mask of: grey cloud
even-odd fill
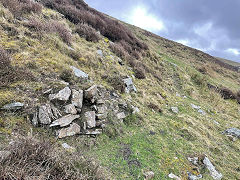
[[[147,7],[150,13],[162,20],[168,31],[164,31],[158,32],[159,35],[172,40],[183,40],[187,39],[193,42],[195,48],[199,48],[206,49],[206,52],[214,56],[220,56],[224,58],[228,58],[240,62],[240,57],[225,51],[230,48],[232,48],[240,50],[240,38],[239,34],[240,24],[240,0],[150,0],[146,1],[140,0],[124,0],[120,1],[106,0],[85,0],[89,5],[103,12],[123,20],[123,13],[126,17],[137,5],[143,5]],[[193,30],[197,27],[202,27],[208,23],[212,23],[212,27],[206,33],[198,34]],[[214,45],[214,49],[209,49]]]

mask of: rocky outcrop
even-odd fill
[[[49,95],[49,102],[40,106],[37,111],[33,113],[31,118],[33,126],[47,125],[57,131],[58,138],[62,138],[75,135],[98,135],[102,133],[104,128],[108,125],[108,116],[110,112],[112,118],[119,122],[123,122],[123,119],[127,117],[128,113],[131,112],[137,113],[140,109],[133,108],[133,106],[128,106],[128,104],[118,96],[114,95],[101,86],[94,85],[84,91],[74,88],[66,87],[58,92],[54,94]],[[129,111],[129,107],[132,107],[132,111]]]

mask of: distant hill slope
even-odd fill
[[[212,179],[214,175],[221,179],[239,179],[240,175],[239,133],[240,105],[240,75],[235,64],[220,60],[200,51],[166,39],[132,25],[120,21],[95,10],[80,0],[0,0],[0,179],[131,179],[169,179],[173,174],[184,180],[197,176],[206,179]],[[212,164],[217,171],[208,172]]]
[[[240,63],[238,62],[233,61],[222,58],[218,57],[216,57],[217,59],[224,62],[225,63],[229,64],[233,66],[240,67]]]

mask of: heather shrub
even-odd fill
[[[80,23],[82,24],[78,24],[76,30],[75,30],[79,35],[80,36],[84,38],[88,41],[97,42],[100,40],[100,36],[95,29],[85,23]]]
[[[98,167],[92,165],[86,160],[82,158],[82,159],[76,154],[71,154],[71,158],[67,157],[66,151],[64,154],[62,152],[54,153],[56,150],[53,145],[53,144],[47,141],[30,139],[20,139],[5,149],[11,153],[8,157],[4,159],[0,159],[0,179],[35,179],[49,179],[53,180],[66,179],[91,179],[89,178],[95,179],[96,172]]]
[[[69,1],[61,0],[52,0],[54,1],[46,0],[39,1],[49,8],[54,9],[65,15],[68,20],[75,24],[81,24],[85,23],[94,29],[86,28],[90,31],[86,31],[83,26],[77,31],[81,36],[85,36],[89,41],[95,41],[97,37],[93,30],[98,31],[104,36],[115,43],[119,43],[117,47],[110,46],[111,49],[118,54],[119,57],[126,57],[126,56],[122,49],[124,49],[127,53],[133,57],[138,58],[142,57],[140,55],[143,51],[148,49],[147,45],[136,38],[132,33],[127,27],[116,20],[112,19],[93,9],[88,6],[84,1],[68,0]]]
[[[146,78],[146,74],[145,70],[142,66],[138,66],[134,68],[134,70],[136,78],[141,79],[145,79]]]
[[[35,18],[31,18],[26,24],[26,26],[37,32],[42,33],[57,33],[65,43],[70,44],[71,44],[72,39],[72,35],[70,30],[65,27],[65,25],[60,23],[56,21],[45,22],[41,22],[41,21]]]
[[[72,35],[69,29],[68,29],[62,24],[55,21],[53,21],[51,22],[52,26],[52,31],[58,33],[61,38],[65,43],[70,44],[71,44],[72,39]]]
[[[110,46],[111,51],[117,55],[119,57],[123,59],[129,59],[127,58],[129,55],[123,47],[117,43],[110,43],[109,48]]]
[[[42,5],[38,3],[31,0],[1,0],[1,1],[5,7],[9,9],[9,10],[15,17],[19,17],[25,14],[32,13],[36,13],[38,14],[42,12]]]

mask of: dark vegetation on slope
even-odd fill
[[[30,12],[37,13],[41,13],[42,9],[42,5],[36,2],[34,2],[30,0],[1,0],[1,1],[5,7],[7,7],[13,15],[17,18],[21,17],[23,14],[32,13]]]
[[[230,99],[237,100],[237,101],[240,105],[240,91],[239,91],[236,93],[235,93],[231,90],[225,87],[217,87],[213,85],[209,84],[208,85],[209,88],[214,90],[220,94],[221,94],[221,96],[225,99]]]
[[[119,56],[125,56],[124,53],[119,54],[119,48],[123,48],[126,52],[126,53],[135,58],[139,59],[143,52],[148,49],[147,45],[136,38],[128,28],[116,20],[114,20],[99,12],[91,8],[85,3],[83,1],[75,0],[39,0],[43,5],[49,8],[54,9],[63,14],[70,21],[75,24],[80,26],[81,28],[78,27],[76,31],[78,33],[81,35],[86,36],[86,39],[90,41],[98,41],[98,35],[92,30],[94,29],[99,32],[117,45],[113,46],[110,46],[114,52],[118,52]]]

